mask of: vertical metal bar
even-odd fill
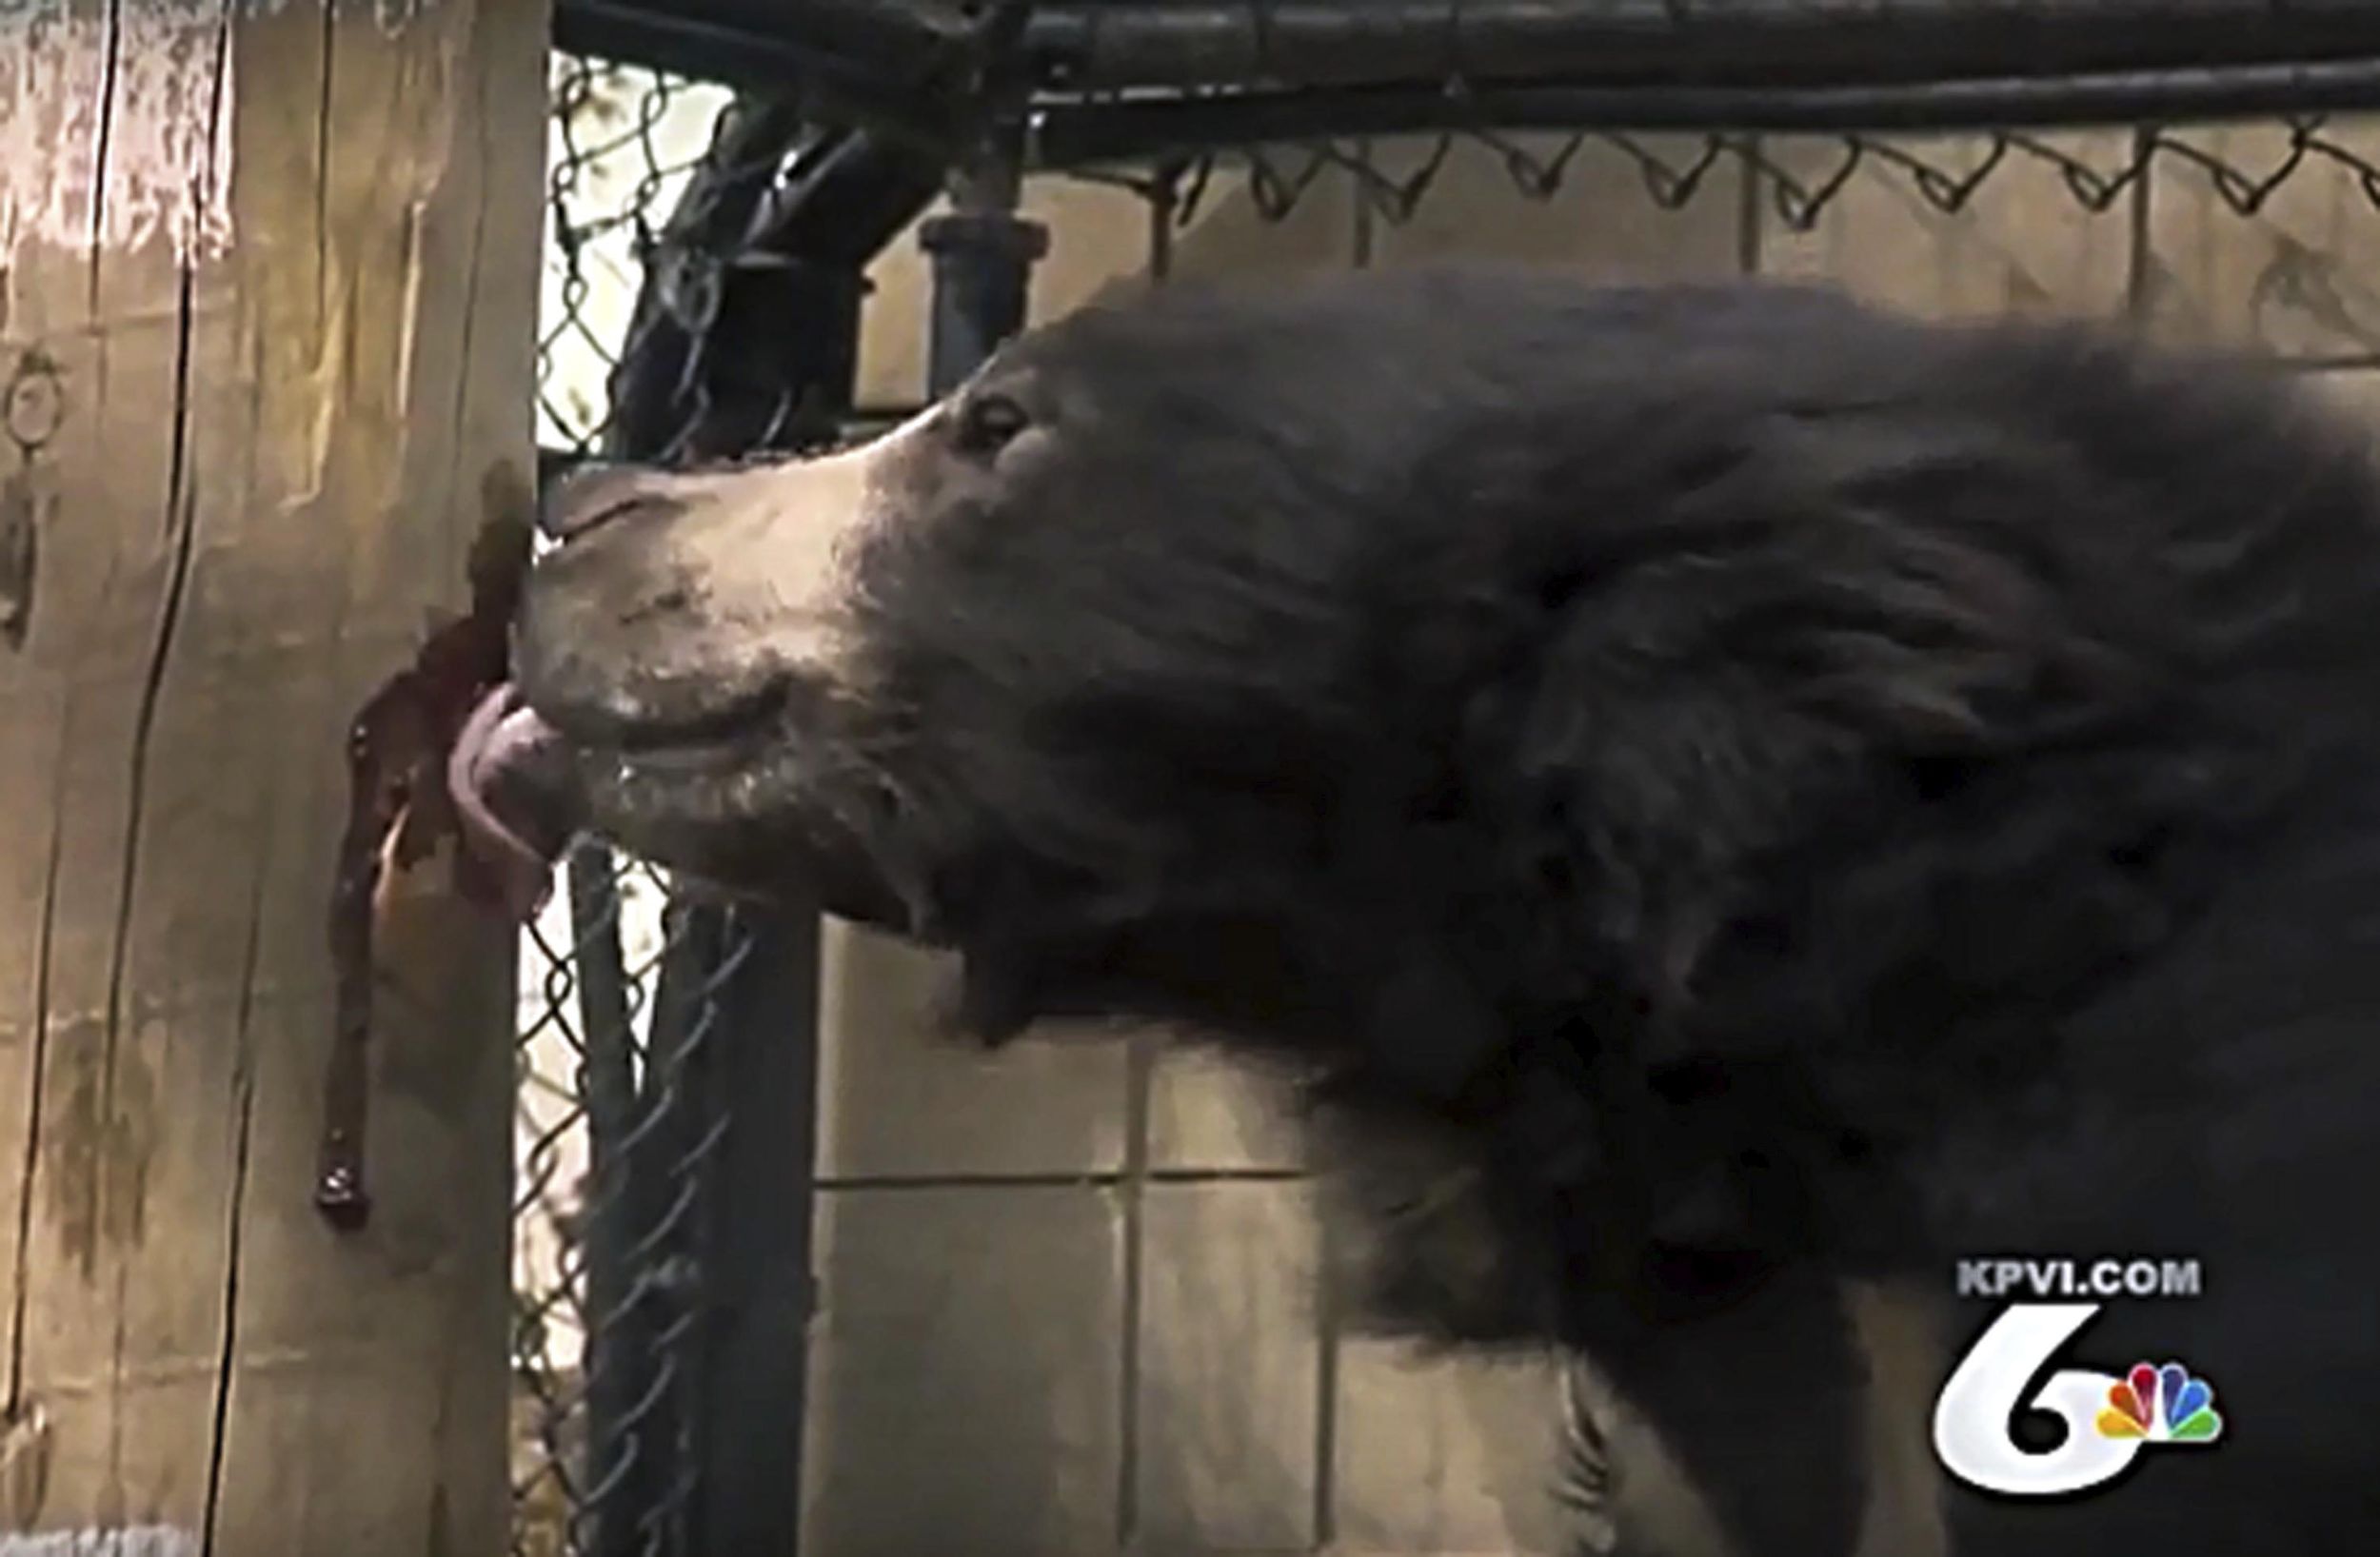
[[[1762,139],[1755,134],[1726,142],[1740,171],[1737,218],[1737,267],[1740,274],[1749,278],[1761,273],[1766,218],[1764,211],[1768,174],[1763,170],[1766,165],[1761,152]]]
[[[704,1115],[729,1121],[710,1158],[700,1241],[702,1341],[691,1442],[702,1472],[689,1514],[692,1553],[795,1557],[799,1547],[803,1491],[808,1323],[814,1310],[811,1208],[815,1172],[821,917],[816,908],[790,900],[731,914],[727,940],[746,953],[720,992],[715,1011],[719,1032],[703,1055]]]
[[[1028,310],[1031,270],[1047,250],[1047,228],[1015,213],[1021,190],[1021,137],[1006,128],[986,141],[953,178],[951,211],[921,225],[920,242],[931,262],[933,287],[928,351],[927,393],[938,398],[963,383],[998,346],[1023,327]]]
[[[587,1121],[588,1153],[581,1232],[586,1326],[582,1369],[585,1419],[584,1488],[616,1488],[626,1466],[622,1428],[640,1390],[646,1359],[624,1312],[634,1284],[628,1254],[640,1233],[625,1147],[635,1127],[639,1105],[614,858],[607,848],[589,842],[574,850],[565,867],[584,1056],[579,1085]],[[604,1496],[579,1510],[573,1544],[589,1557],[625,1552],[617,1496]]]
[[[714,905],[681,902],[670,904],[645,1048],[639,1117],[625,1147],[624,1197],[635,1241],[628,1252],[633,1283],[614,1322],[621,1333],[615,1353],[626,1359],[637,1390],[619,1422],[620,1448],[629,1452],[598,1527],[604,1537],[600,1557],[682,1557],[692,1549],[684,1531],[698,1462],[689,1451],[690,1348],[681,1344],[701,1299],[700,1272],[692,1263],[705,1141],[714,1124],[699,1081],[719,1034],[714,1003],[727,950],[724,912]]]
[[[764,908],[738,908],[728,922],[729,956],[744,955],[716,995],[717,1031],[700,1058],[707,1118],[733,1120],[710,1156],[700,1245],[702,1359],[692,1442],[703,1473],[689,1510],[688,1548],[706,1557],[752,1552],[797,1557],[800,1540],[808,1324],[813,1310],[812,1217],[815,1200],[821,919],[811,905],[782,902]],[[933,289],[927,379],[932,397],[954,388],[1025,321],[1032,264],[1046,251],[1046,229],[1014,214],[1021,188],[1020,137],[1004,134],[954,179],[952,212],[922,226],[920,242],[932,258]],[[856,341],[862,292],[854,286],[841,325]],[[846,408],[853,385],[837,385]]]

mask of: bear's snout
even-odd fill
[[[605,749],[647,749],[715,739],[724,728],[743,729],[785,705],[788,690],[829,690],[847,677],[854,557],[879,517],[885,440],[831,456],[680,472],[613,465],[572,475],[552,490],[541,524],[559,543],[531,573],[519,621],[515,658],[522,690],[536,712],[576,742]]]
[[[646,519],[664,518],[684,510],[684,502],[673,493],[673,477],[638,466],[602,464],[580,468],[557,484],[541,506],[540,526],[550,539],[566,542],[584,539],[602,526],[631,516]]]

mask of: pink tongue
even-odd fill
[[[524,921],[534,916],[547,897],[554,865],[568,843],[573,830],[557,817],[562,798],[549,788],[555,762],[562,758],[560,734],[523,703],[508,682],[489,691],[466,720],[448,758],[447,783],[461,823],[466,846],[497,884],[506,909]],[[540,769],[545,773],[547,787],[541,793]]]

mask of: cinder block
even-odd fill
[[[1556,1557],[1564,1550],[1552,1490],[1557,1465],[1559,1382],[1550,1360],[1534,1354],[1437,1353],[1396,1340],[1351,1336],[1340,1341],[1338,1365],[1334,1511],[1338,1550],[1353,1553]]]
[[[1027,1557],[1112,1550],[1119,1522],[1122,1292],[1120,1207],[1112,1190],[965,1185],[959,1188],[821,1192],[814,1259],[821,1285],[812,1338],[803,1550],[817,1557],[908,1557],[936,1552]]]
[[[1123,1159],[1127,1054],[1121,1038],[1101,1035],[1029,1035],[995,1053],[941,1031],[937,1008],[950,972],[945,956],[830,918],[822,945],[820,1167],[827,1179],[1086,1173],[1118,1171]]]
[[[1288,1073],[1206,1047],[1167,1041],[1160,1045],[1150,1075],[1148,1164],[1156,1172],[1296,1171],[1304,1165],[1308,1156]]]
[[[1316,1232],[1305,1187],[1291,1182],[1152,1185],[1145,1193],[1137,1412],[1139,1457],[1136,1544],[1151,1551],[1204,1553],[1304,1550],[1313,1545],[1321,1365],[1316,1296]]]

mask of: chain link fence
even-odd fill
[[[732,1118],[712,1063],[722,1029],[718,995],[753,952],[731,915],[676,898],[655,872],[589,845],[569,860],[566,887],[528,931],[522,950],[516,1185],[514,1553],[519,1557],[669,1556],[698,1549],[685,1516],[703,1476],[704,1197],[739,1193],[795,1208],[803,1183],[721,1187],[714,1172]],[[551,69],[549,210],[539,349],[538,435],[550,471],[586,456],[672,462],[819,442],[785,434],[799,408],[745,376],[735,381],[764,404],[722,406],[694,363],[718,317],[721,276],[735,265],[803,128],[792,108],[632,68],[558,55]],[[2313,116],[2280,121],[2269,160],[2238,166],[2187,132],[2154,127],[2091,138],[2087,156],[2057,133],[2013,129],[1949,136],[1798,135],[1790,160],[1759,135],[1504,132],[1482,127],[1385,140],[1348,138],[1206,149],[1161,165],[1048,170],[1130,189],[1151,202],[1151,253],[1119,268],[1160,271],[1167,236],[1201,221],[1224,178],[1263,222],[1285,222],[1325,179],[1348,180],[1369,217],[1394,225],[1412,220],[1463,152],[1489,151],[1520,201],[1551,202],[1585,158],[1623,158],[1653,207],[1670,210],[1749,187],[1785,231],[1810,231],[1861,174],[1879,172],[1932,210],[1954,215],[2017,168],[2043,168],[2083,211],[2115,214],[2162,164],[2192,168],[2231,212],[2253,217],[2293,180],[2327,167],[2366,205],[2380,208],[2380,171],[2357,141]],[[2304,294],[2293,300],[2380,361],[2380,312]],[[903,406],[843,411],[843,430],[871,425]],[[781,1431],[799,1436],[799,1400],[783,1402]],[[2258,286],[2305,286],[2283,268],[2257,277]]]
[[[724,969],[706,957],[659,874],[590,844],[566,862],[565,887],[526,931],[521,956],[515,1193],[514,1552],[520,1557],[678,1550],[671,1525],[687,1498],[693,1468],[683,1429],[690,1376],[680,1355],[693,1311],[691,1237],[704,1163],[725,1121],[700,1115],[689,1075],[715,1023],[709,994]],[[667,450],[623,448],[612,413],[612,384],[634,354],[648,266],[690,185],[706,167],[727,92],[625,67],[557,56],[550,70],[548,218],[538,355],[537,435],[549,475],[573,460],[609,455],[664,459]]]
[[[2093,163],[2041,135],[2009,130],[1901,139],[1857,134],[1827,136],[1834,153],[1815,176],[1765,154],[1761,136],[1705,134],[1686,157],[1652,148],[1647,138],[1617,131],[1506,135],[1487,127],[1427,135],[1418,168],[1392,174],[1363,141],[1325,141],[1299,147],[1238,148],[1227,154],[1247,165],[1251,199],[1270,220],[1286,217],[1320,176],[1334,170],[1347,175],[1377,216],[1395,225],[1409,221],[1438,180],[1456,148],[1467,142],[1488,148],[1500,160],[1516,195],[1540,203],[1555,198],[1581,151],[1593,146],[1617,153],[1636,168],[1648,199],[1660,209],[1680,209],[1703,191],[1713,170],[1734,164],[1760,177],[1769,208],[1788,231],[1809,231],[1862,169],[1885,169],[1934,210],[1950,215],[1965,209],[1997,171],[2031,162],[2051,168],[2075,204],[2092,213],[2109,211],[2162,160],[2197,168],[2231,210],[2253,216],[2304,167],[2330,164],[2351,171],[2366,200],[2380,209],[2380,169],[2363,152],[2325,134],[2326,117],[2286,120],[2287,146],[2267,167],[2236,167],[2172,130],[2145,128],[2132,135],[2124,156]],[[1184,168],[1179,220],[1195,220],[1198,193],[1224,153],[1209,153]]]

